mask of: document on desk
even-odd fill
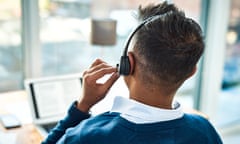
[[[0,131],[0,144],[17,144],[17,140],[16,142],[17,137],[17,133],[9,132],[4,132]]]
[[[72,79],[70,80],[66,80],[53,82],[45,83],[39,83],[34,85],[35,92],[35,96],[40,117],[48,117],[59,114],[64,114],[71,103],[79,97],[81,93],[81,87],[80,80],[76,79]]]

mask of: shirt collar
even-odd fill
[[[114,98],[114,101],[113,106],[111,110],[111,112],[116,112],[121,113],[121,117],[122,117],[132,122],[137,123],[150,123],[167,121],[177,119],[182,117],[183,116],[183,112],[181,106],[178,102],[173,103],[173,109],[172,110],[159,108],[151,106],[138,102],[134,100],[125,98],[118,96]]]

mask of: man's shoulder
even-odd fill
[[[75,128],[75,132],[76,130],[80,138],[83,143],[86,142],[90,144],[91,143],[106,143],[106,141],[109,143],[113,143],[117,142],[115,141],[117,136],[121,137],[121,135],[118,135],[119,131],[121,128],[119,125],[120,114],[119,113],[115,113],[105,112],[107,113],[100,114],[83,121],[76,127]],[[118,141],[123,141],[124,139],[120,140]],[[125,142],[121,142],[119,143],[123,143]]]
[[[93,116],[88,119],[88,122],[97,121],[109,121],[110,119],[110,121],[120,116],[120,113],[112,112],[106,112]]]
[[[87,129],[90,129],[90,132],[92,129],[99,130],[106,130],[106,129],[103,128],[107,127],[105,126],[111,124],[112,126],[117,125],[119,117],[121,116],[119,115],[121,114],[117,113],[106,112],[95,116],[93,116],[80,123],[83,127],[84,126],[85,131],[87,131]],[[111,128],[108,127],[107,130]]]
[[[184,114],[184,119],[185,117],[186,122],[191,124],[191,126],[196,127],[198,128],[202,126],[203,127],[208,127],[213,125],[209,122],[209,120],[204,117],[201,116],[196,114]],[[193,125],[196,124],[198,125]]]
[[[214,141],[218,143],[221,143],[221,139],[216,130],[212,124],[209,120],[199,115],[191,114],[185,114],[184,116],[186,123],[187,121],[187,125],[184,130],[186,133],[187,131],[187,126],[188,128],[190,133],[193,134],[193,133],[197,134],[199,138],[202,137],[201,139],[207,139],[211,141]]]
[[[104,113],[92,116],[89,118],[81,122],[82,125],[91,126],[93,124],[95,125],[93,126],[103,125],[101,124],[108,123],[110,121],[112,121],[119,117],[120,115],[121,114],[117,113],[104,112]]]
[[[199,115],[193,114],[184,114],[184,117],[185,121],[189,127],[193,129],[202,130],[209,129],[209,127],[213,127],[211,123],[210,124],[209,120]]]

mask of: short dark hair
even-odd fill
[[[169,4],[165,2],[157,5],[149,5],[145,8],[139,7],[139,15],[138,20],[143,21],[150,18],[148,17],[153,17],[154,20],[150,20],[144,25],[139,29],[134,38],[135,42],[134,47],[134,51],[136,59],[136,62],[140,68],[141,73],[140,78],[141,77],[143,81],[154,83],[154,84],[159,83],[167,85],[177,84],[181,84],[190,76],[203,52],[204,48],[204,45],[201,28],[195,21],[189,18],[185,17],[184,12],[180,10],[173,4]]]

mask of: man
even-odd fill
[[[139,20],[142,22],[132,35],[131,42],[131,47],[124,49],[128,50],[127,57],[129,64],[129,69],[127,73],[124,73],[124,80],[129,90],[129,100],[121,97],[116,97],[112,109],[108,112],[99,115],[94,117],[90,117],[89,111],[91,107],[104,98],[111,87],[119,77],[118,70],[99,59],[94,62],[89,69],[83,73],[83,90],[82,95],[78,101],[74,102],[70,108],[66,117],[58,123],[43,143],[62,143],[71,144],[75,143],[86,144],[189,144],[222,144],[221,139],[212,125],[205,119],[197,115],[184,114],[179,103],[173,101],[174,95],[183,82],[194,74],[196,70],[196,65],[203,52],[204,46],[201,29],[197,23],[190,18],[186,18],[183,12],[179,10],[172,4],[168,4],[166,2],[156,5],[150,5],[144,8],[139,7]],[[95,83],[97,80],[107,74],[113,74],[104,84]],[[120,69],[122,68],[122,64],[120,64]]]

